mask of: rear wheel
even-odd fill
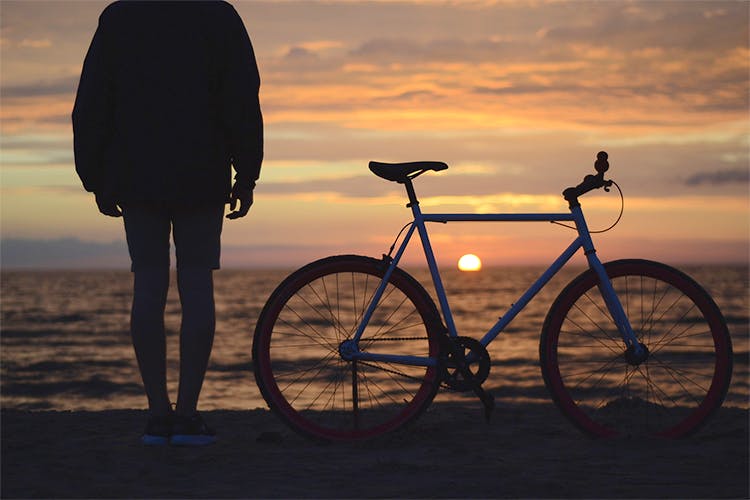
[[[623,260],[605,264],[606,270],[640,343],[649,351],[645,360],[636,359],[628,352],[599,292],[597,275],[590,270],[583,273],[564,289],[549,311],[543,328],[540,346],[541,367],[545,382],[559,408],[577,427],[594,436],[651,435],[666,437],[680,437],[695,431],[722,403],[730,382],[732,367],[732,347],[725,321],[717,306],[705,290],[688,276],[670,266],[643,260]]]
[[[404,425],[419,415],[432,401],[439,385],[438,368],[369,361],[347,361],[340,355],[346,341],[352,338],[386,270],[382,261],[362,256],[334,256],[314,262],[291,274],[272,294],[261,313],[254,336],[253,357],[256,381],[269,406],[292,428],[305,435],[326,440],[347,440],[373,437]],[[440,319],[434,303],[421,285],[405,272],[396,268],[359,343],[362,351],[438,358],[439,352]]]

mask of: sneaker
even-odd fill
[[[174,420],[174,416],[170,414],[165,416],[152,416],[148,419],[146,428],[141,438],[143,445],[152,446],[166,445],[171,437]]]
[[[181,446],[202,446],[211,444],[216,442],[215,432],[207,426],[200,415],[197,413],[192,416],[175,416],[174,424],[172,434],[170,440],[170,445]]]

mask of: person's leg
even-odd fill
[[[128,247],[132,262],[132,270],[134,274],[134,288],[131,315],[131,336],[147,399],[150,412],[153,417],[167,416],[171,411],[171,405],[167,390],[166,377],[166,340],[164,324],[164,314],[169,284],[169,237],[171,225],[168,212],[162,207],[142,204],[132,205],[126,204],[123,208],[123,216]]]
[[[180,373],[177,403],[175,411],[178,415],[189,416],[196,413],[198,400],[211,352],[215,329],[215,311],[213,291],[212,269],[182,268],[178,270],[178,285],[182,310],[182,322],[180,332]]]
[[[146,395],[150,412],[154,416],[167,416],[171,411],[171,403],[167,392],[166,373],[166,338],[164,324],[164,314],[169,284],[169,267],[164,268],[148,268],[134,271],[134,289],[131,319],[131,336]]]
[[[180,376],[176,412],[180,416],[196,415],[198,402],[212,348],[215,329],[215,311],[213,285],[213,269],[219,269],[220,249],[220,236],[222,227],[224,204],[215,204],[207,206],[187,207],[174,207],[172,219],[177,261],[177,274],[178,286],[182,308],[182,320],[180,334]]]

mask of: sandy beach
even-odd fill
[[[582,435],[563,418],[552,404],[504,404],[497,409],[490,423],[484,423],[479,406],[468,403],[436,403],[408,429],[375,440],[349,444],[319,444],[290,432],[268,409],[205,412],[206,419],[218,430],[219,443],[205,448],[143,447],[138,439],[146,414],[138,409],[80,412],[2,410],[2,498],[355,498],[360,497],[461,498],[748,498],[748,410],[723,407],[709,424],[692,437],[676,441],[592,440]]]
[[[549,304],[555,296],[541,295],[509,337],[493,344],[493,370],[484,387],[496,396],[497,408],[487,425],[479,401],[441,390],[432,405],[410,428],[367,442],[322,445],[295,434],[267,408],[254,381],[250,361],[252,325],[270,290],[282,277],[277,273],[229,273],[217,276],[217,296],[221,312],[212,359],[200,404],[207,421],[218,433],[219,443],[203,449],[145,448],[138,441],[146,421],[145,402],[127,329],[130,285],[128,273],[20,273],[3,275],[2,331],[0,335],[1,470],[0,495],[4,498],[695,498],[748,498],[748,383],[746,270],[709,270],[699,275],[714,286],[732,330],[735,354],[734,374],[724,407],[696,434],[683,440],[592,440],[573,428],[553,404],[538,369],[538,335]],[[517,269],[485,274],[487,293],[501,302],[514,299],[531,270]],[[469,286],[461,286],[455,302],[464,313],[457,318],[471,332],[495,310],[476,302]],[[176,353],[180,306],[172,294],[166,317],[172,354]],[[261,290],[234,300],[233,290]],[[173,377],[178,368],[174,354],[169,360]]]

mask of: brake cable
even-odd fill
[[[620,197],[621,201],[621,205],[618,217],[610,226],[605,229],[601,230],[589,231],[589,234],[596,234],[603,233],[609,231],[615,227],[620,221],[623,215],[624,211],[624,196],[620,187],[615,181],[611,181],[615,186],[618,190]],[[577,230],[576,226],[573,226],[556,221],[551,221],[551,223],[559,225],[570,229]]]
[[[388,259],[390,259],[396,245],[405,229],[413,224],[413,221],[410,221],[401,228],[389,250],[387,255]],[[383,256],[386,257],[386,255]]]

